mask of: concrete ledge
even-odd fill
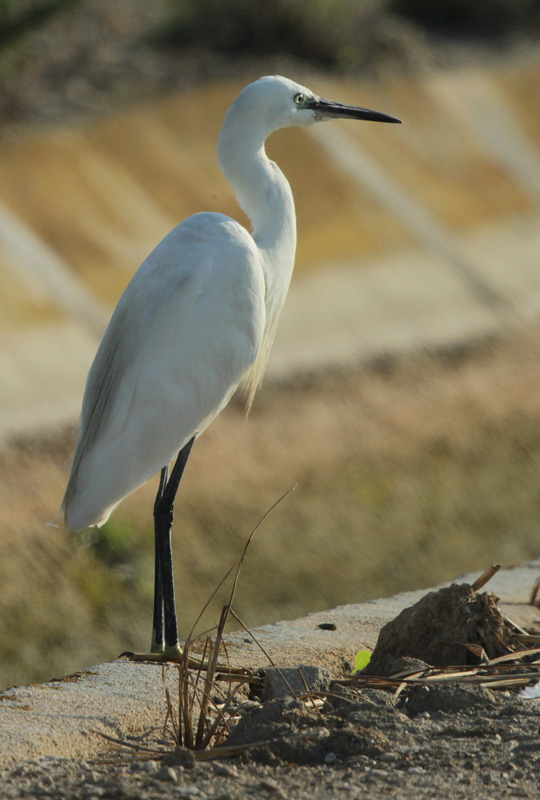
[[[46,756],[87,759],[104,749],[105,741],[101,734],[117,736],[128,733],[137,734],[164,723],[166,708],[161,666],[115,660],[45,684],[13,688],[0,692],[0,768]],[[406,607],[412,605],[430,590],[420,590],[360,604],[344,606],[298,619],[262,626],[253,632],[278,665],[314,664],[337,675],[342,671],[344,662],[351,662],[359,649],[374,647],[380,627]],[[504,613],[523,627],[540,621],[540,610],[526,604],[534,582],[540,574],[540,559],[515,568],[500,571],[485,588],[499,596]],[[242,666],[261,667],[267,664],[258,647],[241,631],[227,637],[232,662]],[[461,577],[456,581],[472,583],[479,575],[475,573]],[[168,680],[174,682],[175,670],[169,670]],[[318,627],[326,623],[335,626],[335,630]]]

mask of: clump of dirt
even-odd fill
[[[283,762],[305,765],[313,765],[361,755],[374,759],[392,748],[399,730],[401,713],[392,707],[391,699],[381,691],[367,690],[366,696],[352,695],[348,697],[347,691],[339,689],[336,694],[328,698],[322,709],[303,701],[289,697],[271,700],[256,708],[250,708],[233,730],[227,742],[227,747],[247,747],[246,757],[259,763],[276,764]],[[374,723],[373,710],[389,714],[388,728],[392,733],[392,739]],[[405,733],[403,741],[410,742]]]
[[[453,584],[448,587],[429,593],[414,605],[404,610],[382,628],[369,664],[364,673],[375,675],[390,675],[399,671],[402,664],[397,663],[399,658],[418,659],[429,665],[438,667],[479,663],[481,655],[492,659],[506,654],[511,651],[512,627],[500,612],[495,595],[488,593],[478,594],[470,584]]]

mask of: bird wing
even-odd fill
[[[81,417],[80,435],[63,504],[67,525],[76,530],[105,521],[113,507],[171,461],[188,440],[202,431],[226,404],[259,352],[264,329],[264,280],[258,251],[249,233],[233,220],[218,214],[198,214],[176,227],[158,246],[139,268],[119,301],[88,376]]]

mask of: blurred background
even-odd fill
[[[151,514],[155,481],[124,502],[104,529],[76,536],[45,524],[57,515],[67,477],[86,374],[115,302],[142,259],[179,220],[201,210],[219,210],[246,222],[217,164],[215,146],[224,113],[242,86],[263,74],[281,73],[332,99],[369,106],[404,119],[402,127],[343,123],[276,133],[267,147],[292,184],[297,206],[299,243],[296,271],[267,376],[247,422],[239,396],[198,442],[180,491],[174,534],[179,608],[184,635],[262,515],[290,486],[297,485],[259,529],[244,565],[236,601],[236,612],[251,626],[443,581],[496,562],[507,566],[540,555],[540,3],[531,0],[266,0],[116,0],[0,0],[0,686],[47,679],[150,644],[153,565]],[[219,616],[222,591],[198,628],[210,627]]]

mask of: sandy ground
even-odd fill
[[[189,756],[171,757],[166,762],[118,754],[116,764],[53,758],[27,763],[2,774],[3,796],[7,800],[22,797],[73,799],[78,798],[181,798],[247,800],[251,798],[287,798],[305,800],[309,798],[351,800],[368,795],[376,800],[402,800],[446,798],[465,800],[473,796],[481,800],[508,800],[512,798],[536,798],[540,779],[537,734],[540,717],[540,701],[522,701],[507,693],[455,688],[448,690],[414,690],[398,705],[383,691],[368,690],[356,699],[332,698],[324,712],[310,712],[305,705],[294,701],[276,701],[250,713],[259,736],[281,736],[280,747],[263,748],[238,759],[217,759],[210,763],[189,764]],[[309,738],[295,742],[294,734]]]

